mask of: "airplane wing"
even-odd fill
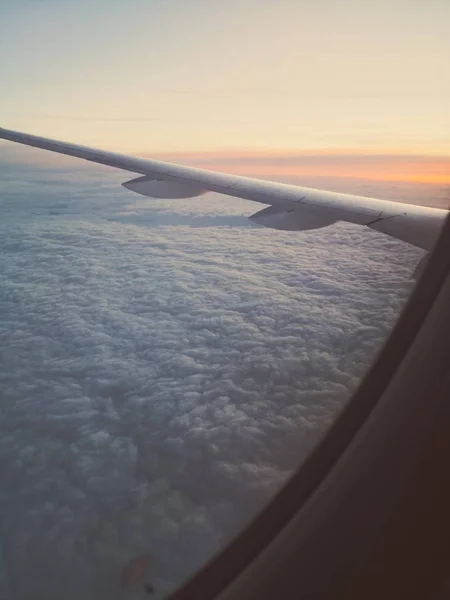
[[[321,228],[342,221],[363,225],[427,250],[431,249],[448,212],[441,209],[370,198],[266,181],[120,154],[0,128],[0,138],[136,173],[141,176],[121,184],[127,189],[146,196],[158,198],[185,198],[197,196],[210,191],[262,203],[268,206],[250,217],[252,221],[270,228],[293,231]]]

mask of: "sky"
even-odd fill
[[[450,4],[445,0],[407,0],[370,2],[358,0],[320,0],[313,2],[257,0],[126,0],[0,0],[0,78],[2,85],[0,112],[4,127],[123,152],[157,155],[177,153],[186,163],[191,152],[213,154],[226,151],[230,157],[229,170],[237,153],[278,158],[292,152],[336,154],[346,153],[427,157],[424,164],[391,174],[392,179],[448,182],[448,158],[450,154],[450,104],[449,39]],[[369,169],[379,181],[394,169],[372,164]],[[275,171],[266,165],[253,170],[263,175]],[[438,157],[438,164],[430,169],[430,157]],[[358,163],[351,167],[358,174]]]

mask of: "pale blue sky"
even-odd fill
[[[131,152],[163,152],[220,149],[342,149],[355,148],[437,154],[450,154],[450,35],[450,3],[446,0],[380,0],[374,3],[363,0],[227,0],[0,0],[0,80],[3,84],[0,99],[1,126],[97,146]]]

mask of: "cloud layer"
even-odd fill
[[[149,551],[153,558],[151,577],[158,598],[194,571],[253,515],[286,480],[342,407],[388,333],[412,287],[410,275],[422,252],[380,235],[344,223],[319,231],[294,234],[251,226],[245,218],[260,206],[211,194],[195,200],[157,201],[136,196],[118,186],[124,175],[103,170],[40,171],[8,166],[1,169],[0,280],[1,349],[0,468],[2,475],[0,499],[3,570],[0,580],[0,598],[29,600],[121,598],[117,583],[121,567],[132,557]]]

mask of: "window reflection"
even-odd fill
[[[161,598],[190,575],[240,530],[286,481],[342,408],[387,336],[414,284],[410,277],[423,253],[418,249],[357,226],[339,224],[329,229],[296,234],[253,227],[244,217],[255,211],[251,203],[211,195],[193,200],[171,202],[137,198],[117,187],[123,176],[90,168],[67,171],[31,171],[25,167],[9,167],[3,171],[1,243],[6,260],[1,262],[3,331],[2,410],[0,453],[2,464],[2,558],[1,585],[12,598],[94,598],[132,594]]]

